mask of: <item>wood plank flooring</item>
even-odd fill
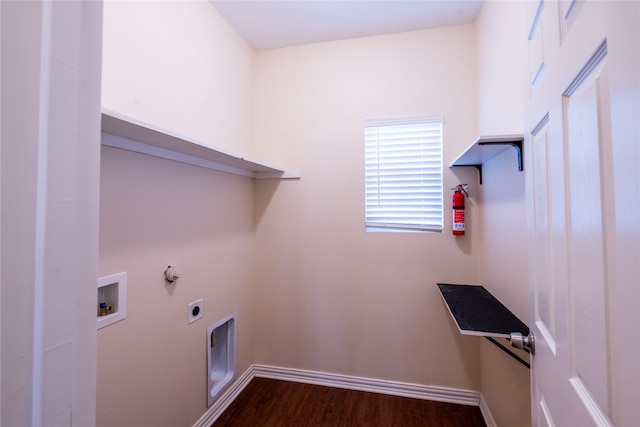
[[[365,426],[370,427],[403,426],[474,427],[487,427],[478,407],[437,402],[343,389],[262,378],[254,378],[234,401],[216,421],[212,427],[277,427],[293,426],[308,427],[343,426],[354,427]]]

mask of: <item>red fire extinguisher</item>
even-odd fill
[[[456,186],[455,191],[453,195],[452,205],[453,209],[453,222],[452,229],[453,235],[465,235],[465,195],[468,196],[465,190],[463,184]]]

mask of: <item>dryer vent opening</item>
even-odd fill
[[[207,365],[208,369],[207,386],[207,401],[209,407],[216,398],[232,380],[235,374],[235,349],[236,335],[235,331],[236,315],[235,313],[208,327],[207,332]]]

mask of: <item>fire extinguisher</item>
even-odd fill
[[[455,191],[453,195],[452,205],[453,209],[453,222],[452,229],[453,235],[465,235],[465,194],[468,198],[468,195],[464,188],[464,184],[456,185]]]

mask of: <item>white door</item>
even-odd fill
[[[536,339],[536,351],[532,361],[532,425],[537,426],[590,426],[595,425],[640,426],[640,173],[640,31],[640,1],[531,1],[528,34],[529,75],[525,125],[525,170],[527,174],[528,229],[530,240],[530,265],[531,327]]]

